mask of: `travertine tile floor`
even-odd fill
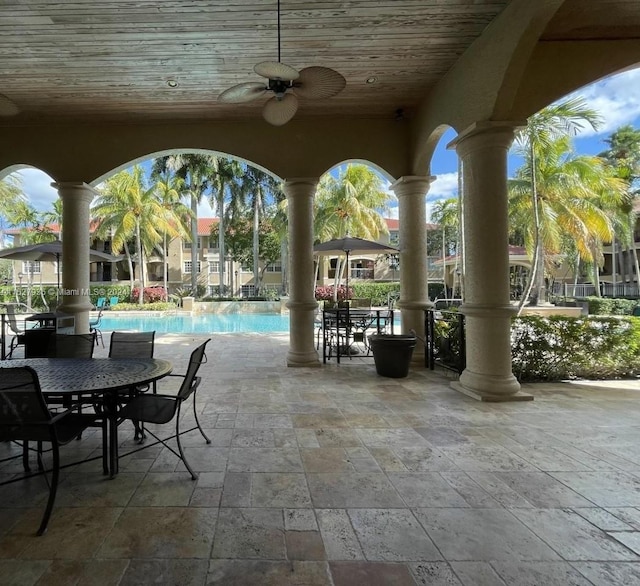
[[[401,586],[413,584],[483,586],[640,585],[640,383],[527,385],[536,401],[483,405],[450,389],[447,375],[415,369],[406,380],[378,377],[371,361],[356,359],[315,369],[286,369],[287,335],[216,335],[210,344],[197,405],[212,445],[205,445],[197,431],[185,438],[188,456],[200,476],[194,482],[171,452],[154,447],[122,460],[119,477],[105,480],[98,461],[66,470],[46,536],[34,537],[48,490],[42,477],[0,488],[0,584],[163,584]],[[189,352],[203,338],[169,335],[157,338],[156,355],[174,360],[176,372],[182,372]],[[64,449],[69,458],[99,449],[99,435],[86,434],[80,442]],[[0,468],[0,478],[19,470],[15,463]],[[131,446],[133,433],[121,427],[122,442]],[[7,444],[0,444],[0,456],[7,453]]]

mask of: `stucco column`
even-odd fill
[[[401,309],[402,334],[414,330],[422,339],[426,339],[424,325],[425,317],[424,310],[432,306],[428,294],[428,259],[426,225],[426,204],[425,200],[430,184],[436,177],[424,176],[403,176],[390,186],[398,198],[399,208],[400,287],[400,298],[397,305]],[[419,340],[413,354],[412,363],[416,365],[424,365],[425,347]]]
[[[465,314],[466,328],[466,367],[457,382],[451,384],[454,388],[474,398],[484,401],[532,400],[531,395],[520,392],[520,386],[512,372],[510,334],[512,317],[516,310],[510,303],[509,288],[507,154],[513,139],[515,125],[506,123],[487,123],[475,124],[462,133],[454,142],[458,154],[462,161],[465,295],[460,311]]]
[[[320,366],[318,354],[314,344],[314,313],[317,308],[314,285],[313,240],[313,200],[318,182],[317,178],[302,178],[285,180],[284,189],[288,205],[288,214],[290,297],[287,306],[290,311],[290,344],[287,356],[287,365],[293,367],[315,367]]]
[[[90,186],[81,182],[63,182],[51,184],[57,190],[62,201],[63,215],[63,226],[62,267],[63,265],[61,302],[57,310],[75,316],[75,333],[89,333],[89,312],[92,308],[89,296],[90,270],[90,258],[89,254],[90,244],[90,204],[96,194]]]

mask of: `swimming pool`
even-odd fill
[[[207,313],[194,315],[187,314],[167,315],[103,315],[100,327],[102,331],[124,330],[153,331],[160,333],[234,333],[257,332],[261,333],[270,332],[289,332],[289,316],[285,314],[219,314]]]

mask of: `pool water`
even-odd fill
[[[216,314],[145,316],[128,316],[124,315],[114,316],[103,314],[100,326],[101,331],[125,330],[152,331],[159,333],[236,333],[257,332],[261,333],[270,332],[289,332],[289,316],[285,314],[238,314]]]

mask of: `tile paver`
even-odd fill
[[[536,399],[530,403],[480,404],[450,389],[451,375],[414,368],[406,379],[379,378],[371,361],[356,359],[312,369],[286,368],[287,336],[258,334],[212,335],[196,406],[212,443],[208,446],[197,432],[183,437],[184,450],[200,477],[194,482],[174,454],[159,445],[123,459],[119,477],[104,479],[99,461],[63,471],[58,498],[46,536],[34,537],[48,491],[41,478],[0,487],[0,576],[14,584],[85,583],[124,585],[149,583],[344,586],[416,586],[496,586],[640,584],[640,383],[632,380],[599,384],[541,384],[524,386]],[[203,338],[193,335],[158,335],[155,355],[174,361],[174,372],[183,372],[191,349]],[[63,450],[64,457],[82,457],[100,449],[99,432],[90,432]],[[0,464],[0,480],[21,471],[20,460]],[[121,427],[123,450],[134,446],[127,426]],[[9,444],[0,444],[0,458],[17,451]],[[185,421],[192,421],[193,413],[185,409]],[[95,355],[107,355],[100,346]]]

